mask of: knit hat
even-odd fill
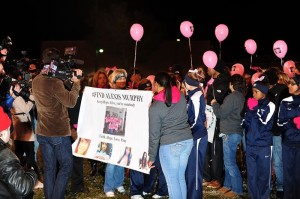
[[[9,128],[11,124],[11,121],[7,114],[6,114],[1,106],[0,107],[0,131],[1,131],[5,130]]]
[[[300,86],[300,75],[294,74],[296,75],[292,78],[298,86],[299,84]]]
[[[185,80],[184,80],[186,84],[190,85],[191,86],[199,87],[199,84],[202,83],[192,78],[187,74],[189,74],[188,72],[185,76]]]
[[[146,78],[142,78],[144,79],[141,79],[138,85],[138,90],[152,90],[152,86],[151,81]]]
[[[262,92],[262,93],[267,94],[269,89],[268,88],[268,87],[264,82],[260,81],[255,81],[253,85],[253,88],[255,88]]]

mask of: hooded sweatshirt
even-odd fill
[[[166,145],[190,139],[192,139],[192,133],[190,127],[188,123],[187,108],[187,104],[184,96],[176,87],[172,87],[172,105],[168,108],[165,103],[165,99],[164,90],[160,92],[153,98],[153,102],[150,107],[149,112],[149,160],[154,162],[158,151],[159,145]]]

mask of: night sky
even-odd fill
[[[181,33],[179,27],[181,22],[188,20],[194,25],[194,32],[190,40],[209,40],[217,47],[218,42],[213,31],[217,25],[222,23],[227,25],[229,29],[229,35],[222,43],[222,53],[233,59],[249,57],[244,47],[244,42],[248,39],[254,39],[257,44],[256,57],[268,55],[278,59],[273,52],[272,48],[275,41],[284,40],[288,46],[288,50],[284,59],[300,59],[300,52],[298,47],[300,43],[300,35],[298,31],[300,22],[299,10],[294,3],[287,1],[280,1],[276,3],[271,1],[203,1],[191,1],[139,0],[118,1],[114,0],[86,0],[20,1],[13,0],[1,2],[1,29],[0,33],[1,39],[8,35],[13,39],[13,48],[12,57],[21,57],[20,50],[27,50],[30,58],[39,58],[41,41],[62,40],[82,40],[96,38],[98,34],[106,41],[121,28],[129,31],[131,24],[136,23],[142,24],[144,28],[144,34],[143,39],[148,40],[154,39],[159,35],[162,39],[169,40],[181,39],[187,40]],[[105,28],[105,26],[118,24],[123,23],[120,27]],[[116,30],[113,32],[105,32],[105,30]],[[114,23],[114,19],[118,19],[118,23]]]

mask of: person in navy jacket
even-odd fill
[[[205,124],[206,120],[205,110],[206,104],[202,87],[204,81],[205,81],[204,77],[199,76],[197,69],[191,70],[186,74],[184,82],[188,97],[188,106],[187,110],[188,114],[188,122],[191,127],[193,138],[193,145],[192,150],[190,154],[186,171],[187,191],[187,198],[192,199],[198,199],[202,198],[203,194],[203,189],[202,185],[203,177],[204,162],[207,148],[208,138],[207,132]]]
[[[254,82],[252,90],[254,98],[249,98],[247,102],[247,109],[245,113],[244,118],[242,122],[243,127],[247,130],[246,139],[246,155],[247,175],[248,191],[250,198],[257,199],[257,198],[264,199],[268,199],[270,196],[271,163],[272,159],[272,151],[273,137],[272,130],[275,107],[274,103],[270,101],[267,97],[268,92],[268,88],[267,83],[263,80],[265,76],[261,76],[258,81]]]
[[[283,128],[284,132],[282,136],[282,151],[284,184],[284,199],[296,198],[300,198],[300,169],[299,171],[300,163],[300,106],[300,75],[295,75],[290,81],[289,88],[289,92],[292,96],[287,97],[282,100],[279,108],[278,119],[277,123],[279,127]]]

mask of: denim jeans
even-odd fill
[[[39,146],[39,144],[37,140],[36,127],[37,129],[37,121],[38,120],[34,119],[34,147],[35,157],[35,161],[37,161],[37,153]]]
[[[44,166],[44,194],[46,199],[64,199],[65,192],[69,177],[71,176],[73,163],[72,164],[73,158],[72,153],[71,140],[69,136],[63,137],[49,137],[45,136],[37,135],[37,138],[42,154]]]
[[[276,190],[279,191],[283,191],[283,169],[282,152],[282,140],[281,136],[273,136],[273,161],[274,169],[276,177]]]
[[[193,139],[190,139],[166,145],[161,145],[159,151],[160,160],[161,164],[166,180],[168,188],[169,196],[172,199],[183,199],[187,198],[187,187],[185,177],[185,173],[188,161],[189,156],[193,145]]]
[[[110,191],[114,192],[115,189],[121,186],[123,186],[124,178],[124,167],[121,167],[113,164],[107,163],[106,169],[105,172],[104,192],[110,192]]]
[[[243,193],[242,184],[242,180],[241,173],[237,164],[236,157],[236,153],[238,144],[240,144],[242,137],[241,135],[236,133],[231,133],[233,134],[227,134],[223,136],[222,135],[223,143],[223,153],[225,169],[225,175],[224,184],[223,186],[229,189],[233,189],[231,190],[239,195]]]

